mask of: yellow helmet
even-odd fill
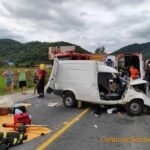
[[[45,69],[45,65],[44,64],[40,64],[40,69],[43,70]]]

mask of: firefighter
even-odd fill
[[[38,72],[38,78],[37,91],[39,95],[39,99],[40,98],[44,97],[44,93],[45,79],[46,75],[45,66],[44,64],[40,64],[40,68]]]
[[[133,66],[131,66],[130,69],[131,79],[133,80],[137,80],[135,79],[139,78],[139,73],[138,69]]]

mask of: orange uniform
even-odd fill
[[[139,73],[138,69],[131,67],[130,69],[131,77],[133,80],[137,79],[139,74]]]

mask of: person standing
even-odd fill
[[[27,71],[23,70],[19,72],[19,87],[21,90],[22,94],[26,94],[26,91],[25,93],[27,84],[26,81],[26,72]]]
[[[44,93],[45,79],[46,75],[45,66],[44,64],[40,64],[40,68],[38,72],[38,78],[37,91],[39,95],[39,99],[40,98],[44,97]]]
[[[6,70],[3,74],[2,72],[2,77],[3,75],[6,79],[7,92],[10,94],[14,92],[14,74],[11,67],[8,67],[7,72]]]
[[[139,78],[139,73],[138,69],[133,66],[131,66],[130,69],[131,79],[133,80],[137,80],[135,79]]]

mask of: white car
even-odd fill
[[[62,97],[63,98],[63,102],[66,107],[73,107],[76,105],[76,101],[80,100],[81,101],[91,102],[91,103],[107,105],[125,105],[127,112],[132,115],[138,115],[142,114],[145,105],[150,107],[150,100],[148,96],[143,92],[135,90],[133,86],[124,81],[119,78],[117,78],[118,74],[118,71],[111,67],[107,66],[97,61],[74,60],[76,61],[71,60],[59,61],[56,59],[54,62],[53,69],[46,87],[48,93],[52,92]],[[114,80],[115,78],[118,83],[119,88],[114,92],[111,91],[111,85],[110,80]],[[139,83],[141,84],[141,82],[145,83],[147,82],[143,80]],[[136,85],[135,80],[133,85]]]

